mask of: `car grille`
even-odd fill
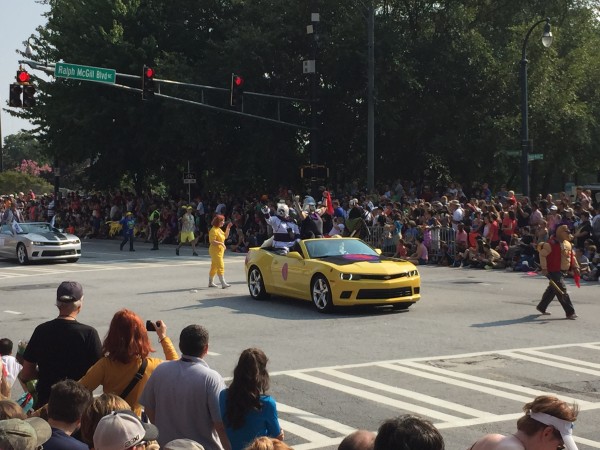
[[[76,253],[77,252],[73,249],[69,249],[71,250],[44,250],[41,255],[41,257],[53,257],[60,256],[75,255]]]
[[[404,272],[400,273],[391,275],[365,275],[361,274],[360,277],[361,280],[388,280],[407,277],[409,276],[409,272]]]
[[[409,286],[405,287],[390,289],[362,289],[358,291],[357,298],[358,300],[365,299],[363,300],[372,299],[387,299],[403,297],[408,297],[412,295],[412,288]]]
[[[43,241],[43,246],[60,246],[72,244],[70,242],[66,241],[61,241],[57,242],[51,241],[45,241],[44,243]]]

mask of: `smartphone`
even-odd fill
[[[146,323],[146,329],[147,331],[156,332],[156,328],[154,323],[150,320],[147,320]]]

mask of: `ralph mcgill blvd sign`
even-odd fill
[[[113,69],[100,68],[87,66],[63,63],[56,63],[54,75],[57,77],[90,81],[108,83],[114,84],[116,77],[116,71]]]

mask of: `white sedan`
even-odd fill
[[[81,241],[77,236],[63,232],[53,227],[48,223],[40,222],[31,222],[29,223],[19,223],[17,227],[4,224],[0,227],[0,257],[16,258],[20,264],[27,264],[33,261],[58,260],[66,260],[70,262],[77,262],[81,255]]]

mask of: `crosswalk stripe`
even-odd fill
[[[459,404],[409,390],[391,386],[371,380],[344,373],[334,370],[325,369],[320,372],[343,379],[354,383],[372,387],[376,389],[395,394],[425,403],[431,404],[467,415],[482,418],[490,418],[496,416],[494,414],[472,408]]]
[[[600,364],[581,360],[548,353],[532,350],[520,350],[519,352],[535,356],[539,356],[543,358],[551,359],[568,363],[575,364],[581,366],[585,366],[593,368],[600,369]]]
[[[290,433],[312,442],[322,442],[330,439],[329,437],[305,427],[279,418],[279,422],[281,427],[286,433]]]
[[[449,370],[409,361],[403,361],[398,363],[404,366],[408,366],[418,370],[418,373],[422,373],[427,371],[445,376],[439,380],[447,382],[445,377],[451,377],[463,380],[471,381],[477,383],[485,385],[490,385],[496,387],[522,393],[529,396],[520,398],[527,399],[526,402],[530,400],[531,397],[547,394],[547,392],[518,385],[476,376],[458,372],[454,372]],[[572,403],[576,401],[582,406],[592,405],[591,403],[563,395],[559,395],[564,402]]]
[[[324,379],[303,373],[295,373],[288,376],[297,378],[301,380],[316,384],[322,387],[326,387],[358,397],[389,406],[434,418],[434,419],[446,421],[456,421],[462,418],[447,414],[413,404],[389,398],[385,396],[368,392]]]
[[[327,447],[337,447],[343,438],[342,436],[338,438],[329,438],[326,440],[318,442],[312,442],[293,446],[293,450],[310,450],[322,448]]]
[[[575,439],[576,443],[582,444],[591,447],[596,448],[600,448],[600,442],[596,441],[593,441],[589,439],[578,437],[579,436],[574,436],[574,441]]]
[[[344,436],[353,432],[355,429],[344,424],[338,422],[295,407],[277,402],[277,409],[279,413],[294,415],[295,417],[304,421],[309,422],[339,433]]]
[[[448,378],[444,376],[428,373],[399,365],[387,364],[378,364],[378,366],[388,369],[410,374],[419,377],[429,379],[456,386],[500,397],[525,403],[531,400],[531,396],[526,396],[510,393],[493,388],[490,388],[472,383]]]
[[[532,357],[514,352],[501,352],[503,351],[497,353],[514,358],[549,366],[556,368],[563,369],[575,372],[582,373],[595,376],[600,376],[600,371],[589,369],[582,367],[576,367],[567,364],[563,364],[559,362],[546,360],[544,359]]]

